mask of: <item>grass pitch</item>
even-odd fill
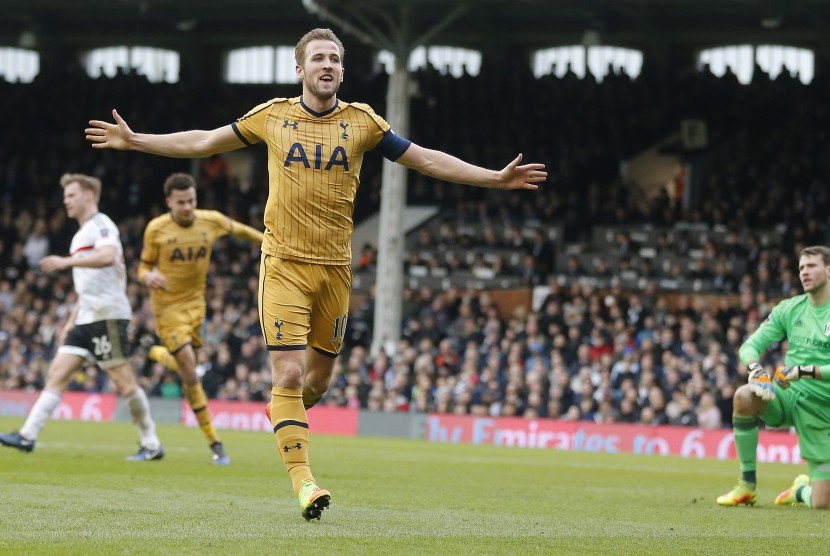
[[[270,434],[227,431],[221,433],[233,465],[224,468],[212,465],[208,448],[199,430],[165,425],[158,429],[168,455],[161,462],[128,462],[123,459],[138,447],[132,425],[50,421],[32,454],[0,448],[0,554],[411,554],[738,554],[826,553],[830,542],[827,524],[830,514],[801,507],[775,507],[772,501],[805,466],[760,464],[760,504],[754,508],[720,508],[713,500],[733,486],[738,474],[736,462],[475,446],[442,445],[403,440],[317,436],[312,439],[312,465],[319,483],[332,491],[332,505],[319,522],[304,522]],[[0,418],[0,431],[19,428],[21,419]]]

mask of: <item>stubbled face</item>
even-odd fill
[[[343,79],[344,71],[339,49],[335,42],[324,40],[312,40],[307,45],[304,63],[296,67],[297,76],[303,83],[303,88],[319,99],[325,101],[335,96]]]
[[[820,255],[805,255],[800,258],[799,265],[799,277],[805,293],[814,293],[820,290],[826,286],[830,277],[830,266],[825,265]]]
[[[82,188],[78,182],[72,182],[63,187],[63,202],[67,212],[68,217],[76,219],[83,216],[94,202],[94,193],[87,189]]]
[[[185,190],[172,190],[170,194],[166,199],[167,205],[171,212],[172,217],[175,222],[182,226],[190,226],[193,222],[195,218],[195,210],[197,205],[196,192],[192,187]]]

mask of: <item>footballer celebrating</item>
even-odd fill
[[[470,164],[443,152],[424,148],[394,133],[389,124],[366,104],[344,102],[336,96],[344,75],[344,46],[330,29],[313,29],[302,37],[295,48],[296,72],[303,88],[299,97],[273,99],[258,106],[230,125],[208,131],[196,130],[159,135],[135,133],[113,109],[115,123],[93,120],[85,135],[94,148],[133,150],[173,157],[205,157],[265,141],[268,147],[269,193],[265,210],[265,237],[262,248],[259,293],[260,321],[271,364],[273,385],[270,413],[278,450],[291,479],[304,518],[318,520],[323,509],[329,506],[331,494],[317,485],[308,462],[309,427],[306,410],[320,400],[327,390],[335,360],[342,347],[348,314],[351,279],[351,254],[352,216],[364,153],[374,150],[387,159],[442,181],[499,189],[536,189],[547,177],[543,164],[521,164],[521,154],[500,170],[492,170]]]

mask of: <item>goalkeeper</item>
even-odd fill
[[[830,509],[830,284],[830,247],[812,246],[801,250],[799,262],[799,276],[805,293],[784,300],[777,304],[767,318],[739,349],[740,360],[749,368],[749,382],[737,390],[734,396],[733,426],[735,447],[740,463],[742,476],[735,488],[717,499],[717,503],[724,506],[751,505],[756,503],[756,451],[758,442],[760,422],[772,427],[795,427],[802,459],[808,463],[809,475],[799,475],[790,487],[776,498],[775,503],[782,505],[804,504],[811,508]],[[771,376],[759,363],[761,354],[770,344],[786,339],[788,343],[784,367],[776,370]]]

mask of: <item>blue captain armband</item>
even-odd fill
[[[381,140],[375,148],[375,150],[385,158],[393,162],[394,162],[408,149],[412,142],[397,135],[392,130],[388,130],[383,136]]]
[[[237,123],[238,122],[233,122],[231,125],[232,129],[238,138],[247,146],[251,146],[252,144],[251,142],[247,140],[238,128]]]

